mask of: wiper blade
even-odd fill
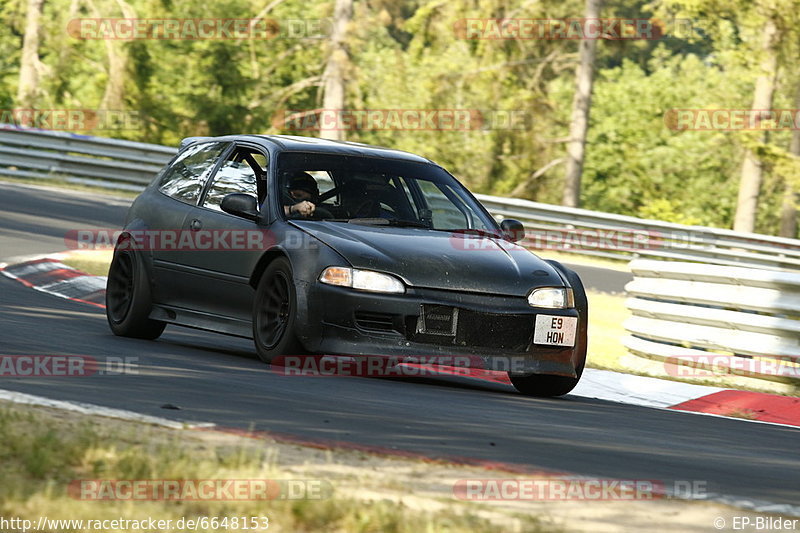
[[[351,224],[366,225],[388,225],[388,219],[380,218],[351,218],[346,221]]]
[[[416,227],[421,228],[430,229],[430,224],[428,223],[416,220],[396,219],[389,219],[389,225],[393,226],[404,227]]]
[[[451,233],[468,235],[479,236],[489,238],[499,238],[501,239],[505,237],[499,233],[481,229],[449,229],[447,230],[443,230]]]
[[[385,226],[402,227],[415,227],[419,228],[430,229],[429,224],[420,221],[400,219],[374,218],[356,218],[348,220],[348,222],[353,224]]]

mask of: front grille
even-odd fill
[[[355,314],[355,323],[358,328],[366,331],[385,332],[397,332],[397,329],[395,325],[395,315],[390,314],[373,312],[357,311]]]
[[[408,317],[406,325],[407,338],[412,341],[432,344],[471,347],[492,348],[520,352],[526,351],[532,340],[534,329],[534,315],[522,315],[487,313],[458,309],[458,321],[455,336],[448,336],[425,334],[418,332],[417,321],[418,317]]]

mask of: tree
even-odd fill
[[[798,184],[796,175],[784,176],[784,193],[782,201],[779,235],[783,237],[795,238],[797,231],[797,190]],[[795,175],[800,161],[800,129],[793,129],[789,149],[789,153],[794,159],[794,163]],[[795,109],[800,109],[800,84],[799,82],[796,89],[795,102]]]
[[[797,29],[799,21],[795,0],[659,0],[663,7],[680,9],[683,14],[693,16],[714,39],[714,47],[718,55],[734,55],[739,57],[743,63],[753,65],[756,75],[750,111],[755,113],[771,109],[775,98],[778,73],[783,62],[790,71],[793,54],[787,52],[789,45],[797,39]],[[744,134],[740,136],[746,147],[741,167],[736,212],[733,227],[736,231],[755,232],[758,216],[758,207],[767,154],[774,152],[774,146],[769,144],[769,138],[762,130],[755,134]]]
[[[781,35],[774,19],[769,17],[764,24],[761,47],[761,59],[751,109],[754,112],[771,109],[775,90],[775,85],[778,68],[778,57]],[[742,166],[737,206],[733,229],[737,231],[754,232],[763,170],[763,163],[751,147],[745,153],[744,161]],[[766,132],[762,132],[758,137],[758,142],[762,144],[767,142]]]
[[[586,141],[590,115],[594,68],[597,45],[597,39],[583,39],[580,44],[580,57],[579,64],[576,70],[576,88],[572,108],[572,114],[567,151],[566,170],[562,204],[566,206],[578,207],[580,203],[581,175],[583,167]],[[585,19],[595,19],[599,18],[601,6],[601,0],[586,0],[585,13]]]
[[[346,72],[348,61],[348,54],[345,40],[348,26],[352,18],[353,4],[352,0],[336,0],[334,12],[332,32],[329,43],[330,47],[326,64],[322,79],[323,85],[323,110],[328,113],[333,112],[338,113],[345,108]],[[325,139],[340,140],[345,140],[345,132],[341,125],[334,123],[332,128],[322,119],[320,125],[320,137]]]
[[[733,220],[737,190],[737,173],[740,169],[743,149],[735,140],[739,132],[671,129],[665,122],[665,111],[678,108],[703,109],[712,101],[722,108],[742,109],[749,105],[747,95],[752,77],[746,67],[735,64],[718,64],[696,55],[673,55],[665,48],[661,48],[644,66],[628,59],[616,68],[597,68],[592,99],[592,124],[587,137],[588,147],[582,177],[582,206],[590,209],[679,223],[729,227]],[[555,97],[561,103],[572,101],[573,87],[565,79]]]
[[[128,54],[123,43],[115,39],[103,39],[107,58],[107,79],[100,107],[102,111],[115,110],[120,110],[124,109],[125,85],[127,74]],[[136,12],[123,0],[115,0],[124,18],[129,19],[136,19]],[[85,0],[96,18],[100,18],[102,14],[95,4],[93,0]]]
[[[41,17],[44,0],[28,0],[27,6],[26,21],[21,60],[19,80],[16,102],[19,107],[30,108],[34,107],[39,95],[39,73],[41,69],[41,62],[39,58],[39,43],[41,28]]]

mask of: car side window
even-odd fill
[[[164,173],[159,183],[159,190],[165,194],[180,201],[190,204],[196,204],[209,173],[224,149],[227,143],[219,142],[211,143],[201,143],[187,148]]]
[[[266,172],[266,158],[261,154],[248,149],[241,148],[234,151],[221,165],[204,199],[202,206],[213,210],[222,211],[221,204],[224,197],[233,193],[242,193],[251,195],[261,202],[265,193],[259,190],[259,181],[263,185]]]
[[[335,188],[336,185],[328,171],[315,171],[311,170],[306,172],[314,178],[318,185],[320,195],[324,194]],[[334,198],[338,199],[338,195],[335,195]],[[332,203],[338,203],[338,201]]]

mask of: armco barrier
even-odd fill
[[[684,225],[614,214],[533,202],[526,200],[477,195],[479,199],[496,218],[515,218],[523,222],[529,235],[533,235],[536,239],[529,239],[535,249],[536,241],[547,244],[550,232],[563,244],[556,247],[557,251],[612,258],[634,259],[641,257],[666,260],[694,261],[724,265],[741,266],[781,270],[800,270],[800,240],[700,226]],[[602,246],[602,236],[621,232],[629,240],[639,241],[635,246]],[[594,232],[598,237],[586,240],[598,242],[599,246],[577,245],[571,248],[564,245],[569,243],[569,231],[580,238]]]
[[[687,367],[724,373],[795,384],[800,383],[800,274],[747,268],[680,262],[657,261],[640,259],[629,263],[635,279],[625,286],[629,297],[625,304],[633,314],[623,325],[630,335],[623,339],[623,344],[634,355],[663,362],[681,376],[689,373],[681,371],[681,367]]]
[[[19,128],[0,125],[0,176],[53,179],[62,178],[68,181],[124,190],[141,190],[176,152],[176,148],[150,144],[68,133]]]
[[[483,195],[476,195],[496,218],[517,218],[525,224],[531,248],[551,247],[562,252],[629,260],[640,257],[734,265],[780,270],[800,270],[800,240],[697,226],[690,226],[514,199]],[[35,178],[62,178],[68,181],[126,190],[141,190],[176,152],[176,148],[158,145],[68,133],[19,128],[0,124],[0,176]],[[635,243],[635,246],[619,246],[619,241]],[[625,239],[608,239],[621,234]]]

